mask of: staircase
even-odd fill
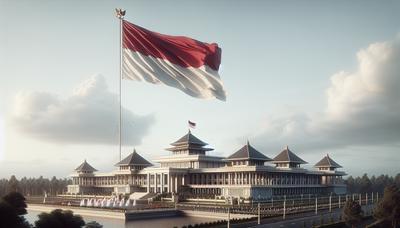
[[[153,198],[159,194],[157,193],[145,193],[147,194],[143,195],[141,199],[147,200],[148,199]]]
[[[148,194],[150,193],[144,192],[135,192],[131,194],[129,198],[131,200],[136,200],[141,199]]]

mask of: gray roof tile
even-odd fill
[[[92,172],[99,171],[94,168],[88,163],[87,162],[85,159],[84,162],[74,170],[77,171]]]
[[[175,142],[171,144],[171,145],[175,146],[183,144],[194,144],[202,146],[204,146],[208,145],[208,144],[202,141],[193,135],[189,129],[189,132],[185,135],[179,139]]]
[[[337,168],[341,168],[343,167],[330,158],[328,154],[323,158],[319,161],[319,162],[315,164],[315,167],[328,167]]]
[[[122,160],[115,165],[116,166],[120,166],[135,165],[139,165],[152,166],[152,164],[145,159],[134,150],[133,153],[132,153]]]
[[[301,164],[307,164],[307,162],[302,159],[295,154],[286,146],[286,148],[275,157],[273,163],[278,163],[287,162]]]
[[[262,153],[258,151],[247,142],[247,144],[245,145],[236,152],[231,155],[226,159],[228,160],[256,160],[271,161],[273,160],[266,156]]]

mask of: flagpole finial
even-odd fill
[[[126,15],[126,10],[122,10],[121,8],[115,8],[115,10],[117,18],[121,20],[124,19],[125,13]]]

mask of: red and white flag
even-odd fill
[[[188,120],[188,124],[189,128],[193,128],[192,129],[196,128],[196,123],[192,122],[193,121]]]
[[[221,80],[219,76],[218,71],[221,60],[221,50],[216,43],[211,44],[205,43],[183,36],[174,36],[166,35],[150,31],[146,29],[123,20],[122,28],[122,78],[140,81],[145,81],[156,84],[163,84],[180,89],[188,95],[199,98],[215,98],[226,101],[226,94]]]

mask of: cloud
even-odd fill
[[[104,77],[100,75],[96,75],[83,82],[73,90],[73,94],[64,99],[54,94],[43,92],[19,92],[15,98],[14,109],[12,116],[12,122],[14,126],[19,132],[40,140],[57,143],[76,144],[118,144],[118,112],[119,108],[117,95],[110,92],[107,87]],[[153,115],[141,116],[135,114],[129,110],[123,108],[122,115],[123,129],[123,143],[127,145],[135,145],[140,144],[142,139],[149,131],[150,126],[154,123],[155,119]]]
[[[350,146],[379,145],[395,145],[400,143],[400,40],[399,36],[396,40],[371,44],[357,53],[358,67],[354,72],[348,72],[342,71],[335,74],[331,77],[331,84],[326,93],[326,108],[320,113],[309,114],[303,113],[291,113],[278,117],[266,117],[263,121],[262,131],[253,136],[256,142],[268,149],[276,150],[287,144],[293,145],[300,150],[307,150],[333,148],[342,148]]]

